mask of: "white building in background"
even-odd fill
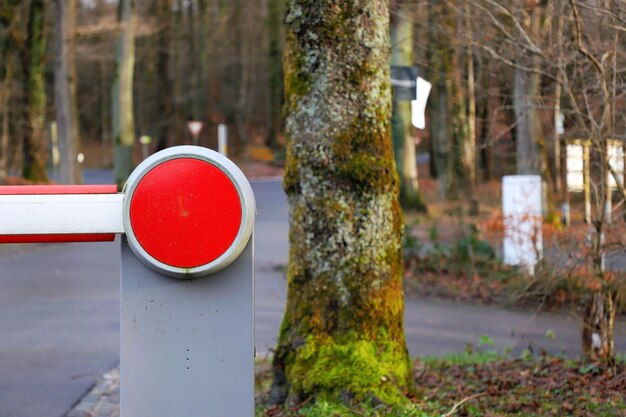
[[[585,152],[589,152],[590,141],[585,141],[578,140],[567,145],[566,149],[567,185],[569,191],[584,191],[585,159]],[[624,174],[624,145],[619,141],[615,140],[610,142],[608,146],[608,155],[609,163],[618,176],[623,182]],[[615,190],[618,188],[614,177],[608,173],[610,187]]]

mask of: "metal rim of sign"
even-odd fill
[[[158,152],[143,161],[132,173],[129,177],[124,188],[123,219],[125,234],[131,249],[141,262],[156,272],[178,279],[192,279],[202,277],[220,271],[232,263],[243,251],[252,235],[256,210],[253,191],[247,179],[243,173],[235,164],[222,154],[209,149],[196,146],[176,146]],[[241,221],[239,230],[234,240],[228,249],[216,259],[206,264],[191,268],[182,268],[166,264],[153,257],[140,244],[132,228],[130,214],[130,208],[134,191],[143,177],[155,167],[167,161],[181,158],[191,158],[210,163],[222,171],[232,182],[238,192],[241,208]]]

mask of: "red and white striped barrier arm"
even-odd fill
[[[0,243],[37,243],[60,242],[112,241],[117,233],[123,233],[123,194],[117,192],[116,185],[38,185],[34,186],[0,186]]]

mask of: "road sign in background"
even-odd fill
[[[411,101],[416,99],[416,80],[419,75],[419,71],[417,67],[411,66],[391,66],[391,85],[393,89],[394,96],[394,100],[399,101]]]

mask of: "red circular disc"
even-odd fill
[[[192,268],[208,264],[226,252],[237,236],[242,220],[242,211],[239,195],[233,183],[225,173],[210,163],[194,158],[180,158],[166,161],[151,169],[139,182],[134,190],[130,204],[130,221],[135,237],[143,249],[155,259],[170,266],[182,268]]]

